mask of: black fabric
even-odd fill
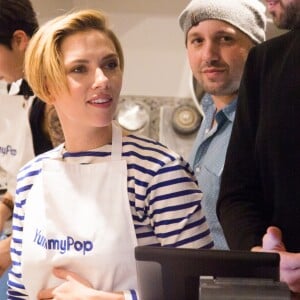
[[[42,127],[45,111],[46,104],[42,101],[36,97],[34,100],[32,105],[29,119],[33,138],[33,143],[35,155],[37,155],[47,151],[53,148],[52,142],[51,141],[48,135],[45,134]]]
[[[300,125],[300,29],[296,29],[281,36],[268,41],[252,49],[249,54],[240,88],[236,114],[223,172],[219,199],[217,206],[217,213],[230,248],[248,250],[254,246],[261,245],[262,237],[269,225],[277,226],[282,230],[284,243],[289,251],[300,251],[300,137],[299,133]]]
[[[45,111],[46,104],[35,96],[30,112],[29,120],[33,139],[34,154],[37,155],[49,150],[53,148],[52,143],[48,135],[44,132],[43,127],[43,122]],[[18,95],[23,95],[26,99],[33,95],[33,93],[27,82],[23,79]]]
[[[29,98],[29,97],[34,95],[31,89],[28,84],[25,80],[22,80],[22,81],[18,95],[23,95],[26,99]]]

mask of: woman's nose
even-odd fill
[[[107,88],[109,80],[105,73],[101,68],[97,68],[95,72],[95,76],[93,86],[93,88],[97,88],[101,87],[103,89]]]

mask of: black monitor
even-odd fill
[[[199,300],[199,290],[200,276],[212,276],[215,278],[251,278],[270,279],[274,281],[279,281],[279,255],[275,253],[268,253],[244,251],[208,250],[158,247],[148,246],[137,246],[135,250],[139,292],[141,300]]]

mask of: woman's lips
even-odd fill
[[[101,104],[109,102],[113,99],[111,98],[107,99],[96,99],[88,101],[89,103],[96,104]]]
[[[88,103],[95,104],[102,104],[107,103],[112,101],[112,96],[108,95],[97,95],[93,97],[87,101]]]
[[[113,97],[109,95],[98,95],[91,98],[87,101],[87,105],[88,104],[96,108],[101,108],[105,109],[111,107],[111,106],[113,102]]]

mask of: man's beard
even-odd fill
[[[232,80],[232,81],[220,86],[214,86],[210,84],[202,83],[203,90],[207,93],[216,96],[223,96],[237,94],[237,92],[239,88],[240,83],[240,79],[238,80]]]
[[[278,28],[283,29],[288,29],[299,28],[300,26],[300,1],[296,0],[294,2],[287,4],[287,5],[281,19],[275,20],[274,21],[274,22]]]

